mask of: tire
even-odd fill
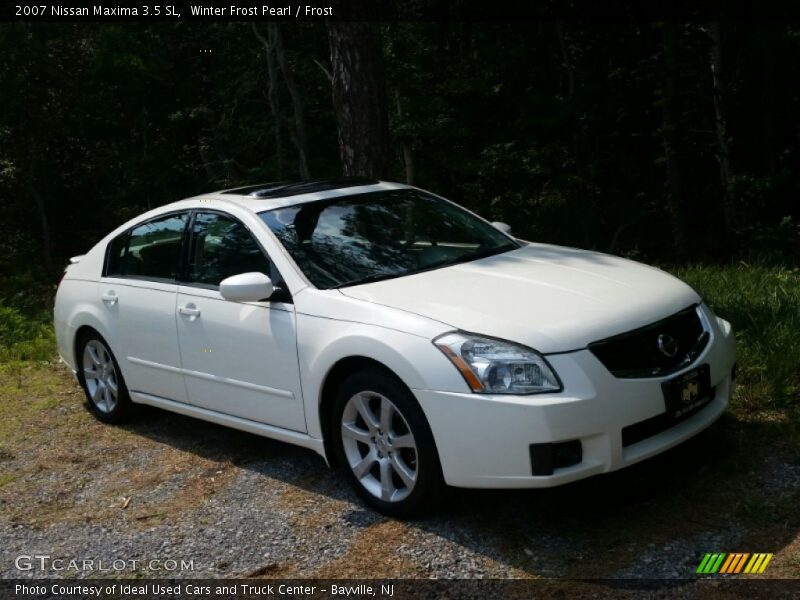
[[[352,374],[341,384],[334,403],[331,424],[331,437],[337,457],[337,463],[359,496],[369,505],[385,515],[404,518],[419,516],[434,510],[444,488],[443,478],[434,439],[423,412],[410,390],[397,378],[383,369],[370,368]]]
[[[79,381],[87,398],[87,406],[94,416],[102,422],[115,424],[124,422],[132,416],[134,408],[118,364],[107,342],[95,330],[82,334],[76,345],[77,371]]]

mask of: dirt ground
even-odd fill
[[[52,577],[53,571],[19,570],[14,562],[19,555],[47,554],[53,558],[140,561],[135,567],[85,573],[62,570],[63,577],[416,577],[467,578],[510,577],[691,578],[705,552],[768,552],[776,554],[762,578],[800,578],[800,450],[789,442],[787,419],[779,413],[751,415],[747,420],[730,414],[700,436],[665,454],[625,470],[552,490],[515,492],[452,490],[442,513],[409,523],[388,519],[363,507],[340,476],[328,470],[322,459],[309,451],[157,410],[147,410],[129,426],[117,427],[100,424],[85,409],[83,395],[71,375],[61,365],[44,363],[0,371],[0,577]],[[165,560],[191,561],[191,567],[178,572],[165,570]]]

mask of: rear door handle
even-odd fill
[[[114,291],[109,291],[101,296],[102,301],[110,306],[112,306],[118,302],[118,297]]]
[[[187,316],[192,320],[200,316],[201,312],[194,304],[190,303],[190,304],[185,305],[178,308],[179,314]]]

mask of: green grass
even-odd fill
[[[694,286],[716,313],[733,324],[736,337],[739,368],[739,390],[733,409],[751,412],[766,410],[787,410],[796,416],[800,405],[800,269],[758,266],[742,263],[728,266],[695,266],[676,269],[671,271]]]
[[[15,361],[8,364],[0,364],[0,459],[5,451],[3,444],[12,444],[15,437],[19,435],[21,425],[34,418],[39,413],[53,409],[59,405],[60,399],[59,393],[63,390],[63,382],[52,376],[53,372],[52,366],[30,361]]]

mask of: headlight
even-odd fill
[[[561,385],[557,376],[542,355],[532,349],[509,342],[475,335],[454,332],[443,335],[433,340],[434,344],[445,354],[461,373],[474,392],[501,394],[528,394],[561,391]]]

